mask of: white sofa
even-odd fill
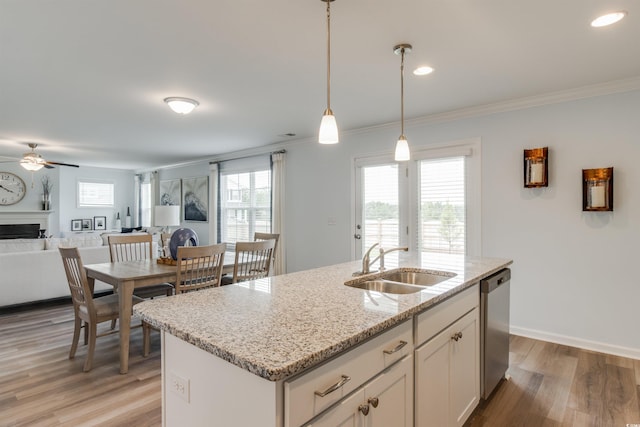
[[[66,238],[44,239],[24,239],[0,240],[0,307],[10,306],[70,296],[70,293],[58,246],[77,246],[84,264],[110,262],[109,247],[104,243],[106,239],[99,235],[84,235]],[[109,285],[96,280],[95,287],[96,292],[114,289]]]

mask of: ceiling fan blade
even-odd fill
[[[50,161],[46,161],[45,163],[45,167],[48,165],[55,165],[72,167],[79,168],[79,166],[74,164],[70,164],[58,162]]]
[[[49,169],[54,169],[54,166],[50,165],[46,163],[44,164],[44,168]]]

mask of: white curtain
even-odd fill
[[[271,154],[272,166],[272,233],[280,234],[278,247],[275,255],[274,274],[277,275],[286,273],[286,258],[285,260],[286,248],[285,220],[284,216],[285,208],[285,152],[280,152]]]
[[[216,244],[218,241],[217,230],[218,232],[218,188],[219,172],[218,163],[210,163],[209,182],[209,244]]]

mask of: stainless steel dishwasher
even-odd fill
[[[481,330],[481,397],[486,400],[505,375],[509,365],[509,334],[510,284],[511,270],[506,268],[480,281],[481,299],[481,310],[480,314]]]

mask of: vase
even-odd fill
[[[46,211],[50,210],[50,194],[43,194],[42,197],[42,210]]]

